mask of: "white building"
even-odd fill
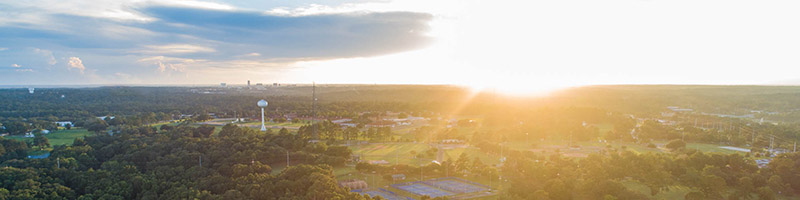
[[[58,126],[63,127],[65,127],[67,124],[71,126],[71,127],[75,125],[72,122],[68,121],[57,121],[59,122],[55,122]]]

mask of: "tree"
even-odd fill
[[[91,131],[96,133],[97,134],[104,131],[108,128],[108,123],[102,120],[93,120],[92,123],[91,121],[87,127],[88,131]]]
[[[209,114],[205,113],[201,114],[200,114],[196,116],[195,120],[198,121],[206,121],[212,119],[212,118]]]
[[[84,139],[79,137],[80,138],[75,138],[73,142],[72,146],[86,146],[87,144]]]
[[[34,141],[34,146],[38,146],[41,148],[45,147],[49,147],[50,145],[48,138],[43,135],[44,134],[38,133],[37,133],[34,138],[33,143]]]
[[[7,122],[4,126],[6,127],[6,130],[9,134],[14,135],[18,135],[26,133],[31,128],[28,123],[27,123],[16,121],[8,123]]]
[[[776,196],[774,191],[768,187],[764,186],[766,187],[761,187],[757,189],[757,192],[759,199],[764,200],[772,200],[776,199]]]
[[[213,133],[215,131],[215,127],[214,126],[206,125],[201,125],[201,126],[195,129],[195,137],[210,137]],[[166,126],[168,125],[163,125]]]
[[[706,199],[702,192],[697,191],[693,191],[688,193],[684,196],[684,199],[689,200],[701,200]]]
[[[72,126],[72,125],[68,123],[68,124],[65,125],[65,127],[67,130],[71,130]]]
[[[674,151],[675,150],[686,147],[686,143],[684,141],[677,139],[673,140],[672,140],[665,145],[668,148]]]
[[[750,193],[755,192],[755,188],[753,184],[753,179],[749,177],[743,177],[739,179],[739,182],[736,194],[734,195],[739,196],[745,197],[750,195]]]

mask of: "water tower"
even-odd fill
[[[266,131],[265,123],[264,116],[265,118],[264,112],[264,108],[268,106],[268,102],[267,101],[262,99],[263,100],[258,101],[257,105],[261,108],[262,114],[262,124],[261,131]]]

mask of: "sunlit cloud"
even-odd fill
[[[196,62],[201,62],[205,60],[198,60],[174,57],[156,56],[153,57],[149,57],[137,60],[139,62],[146,63],[157,66],[157,70],[160,72],[167,72],[169,71],[182,72],[186,70],[187,66]]]
[[[11,67],[15,68],[19,68],[22,66],[18,64],[11,64]]]
[[[262,55],[259,53],[257,53],[253,52],[255,53],[250,53],[238,56],[241,57],[258,57]]]
[[[79,70],[79,71],[82,75],[86,69],[81,59],[77,57],[69,57],[68,66],[69,69],[75,69]]]

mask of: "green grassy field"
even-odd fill
[[[44,136],[48,138],[49,143],[53,146],[60,145],[71,145],[75,138],[83,137],[89,135],[95,134],[87,130],[82,128],[81,129],[61,130],[52,132]],[[27,142],[33,140],[33,138],[28,138],[21,136],[6,136],[6,138],[11,139],[19,140]]]
[[[377,144],[358,145],[350,147],[354,155],[360,155],[362,160],[366,161],[373,160],[385,160],[392,164],[394,164],[397,160],[400,164],[417,165],[430,163],[433,159],[428,157],[424,158],[414,158],[410,152],[414,151],[419,154],[431,148],[428,144],[402,143],[375,143]]]
[[[294,127],[299,127],[307,124],[304,123],[295,123],[287,122],[279,123],[269,122],[265,122],[265,126],[277,126]],[[242,123],[240,124],[247,125],[261,125],[261,122],[259,121],[254,121],[256,122],[250,122]]]

